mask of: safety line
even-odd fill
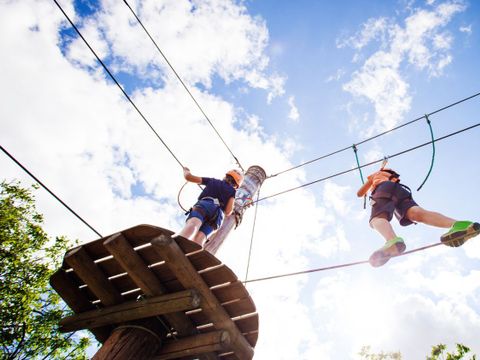
[[[268,178],[274,177],[279,175],[315,162],[329,157],[348,150],[353,146],[348,146],[338,150],[302,163],[292,167],[276,173],[267,177]],[[392,128],[368,138],[367,138],[353,145],[357,146],[363,144],[370,141],[394,131],[411,124],[423,119],[425,115]],[[425,116],[430,116],[469,100],[476,97],[480,95],[480,92],[467,97],[448,105],[427,114]]]
[[[244,285],[246,281],[247,281],[249,272],[250,262],[251,258],[254,235],[256,224],[257,215],[258,209],[258,201],[255,205],[254,219],[253,222],[250,242],[249,251],[246,269],[246,271]],[[257,195],[257,200],[259,199],[260,195],[260,190],[259,188]]]
[[[383,161],[385,159],[383,158],[365,164],[358,167],[356,167],[346,170],[337,173],[305,184],[279,192],[275,194],[264,197],[255,201],[258,202],[281,195],[301,188],[305,187],[337,177],[344,174],[358,170],[358,168],[362,168],[370,166]],[[480,126],[480,122],[476,124],[468,127],[454,132],[441,137],[434,140],[436,142],[443,140],[447,138],[458,134],[472,129],[476,127]],[[388,158],[396,157],[417,149],[429,145],[434,141],[430,141],[425,143],[388,156]]]
[[[110,77],[118,87],[137,112],[156,136],[161,142],[173,157],[182,168],[184,167],[183,165],[175,155],[169,147],[161,137],[136,105],[117,80],[100,58],[93,49],[84,37],[76,26],[68,16],[60,5],[57,0],[53,0],[57,6],[74,29],[87,46]]]
[[[355,145],[352,146],[354,152],[357,165],[359,171],[362,184],[364,184],[364,179],[363,174],[361,169],[359,160],[357,152],[358,152],[357,146]]]
[[[425,178],[421,184],[417,189],[418,192],[423,186],[425,184],[431,173],[433,168],[435,157],[435,151],[436,153],[435,144],[435,140],[433,130],[430,119],[429,119],[428,115],[425,115],[425,118],[428,125],[432,141],[431,143],[432,145],[432,156],[430,164],[430,167],[427,174]]]
[[[124,2],[143,29],[155,46],[158,51],[164,59],[177,78],[205,118],[210,125],[223,143],[244,173],[245,171],[238,159],[234,154],[221,135],[211,121],[203,109],[197,101],[182,79],[172,65],[151,35],[144,25],[135,12],[131,7],[126,0],[122,0]]]
[[[330,266],[301,271],[265,277],[248,280],[245,280],[244,283],[256,282],[275,279],[310,273],[329,270],[354,266],[369,263],[368,259],[367,260],[359,261],[341,264]],[[435,243],[407,251],[401,254],[392,256],[391,258],[399,257],[430,248],[432,248],[440,245],[444,245],[442,242]]]
[[[68,210],[81,221],[100,237],[104,237],[100,233],[79,215],[73,210],[62,200],[54,193],[42,182],[35,176],[1,145],[0,144],[0,149],[23,170],[40,185],[58,201]]]

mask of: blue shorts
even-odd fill
[[[191,218],[198,218],[202,223],[199,231],[203,232],[207,238],[212,232],[220,227],[223,221],[223,212],[219,206],[215,204],[212,200],[199,200],[194,206],[186,219],[187,221]],[[215,218],[216,215],[216,221],[213,223],[209,220]],[[200,208],[200,210],[196,210],[195,208]]]

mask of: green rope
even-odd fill
[[[417,191],[419,191],[423,186],[429,177],[433,168],[435,157],[435,140],[432,127],[431,122],[428,117],[429,116],[425,114],[425,118],[429,127],[430,132],[431,136],[432,150],[432,155],[430,167],[428,172],[425,178],[421,184],[418,188]]]
[[[357,152],[358,150],[355,144],[352,145],[352,147],[355,155],[358,171],[359,169],[360,176],[362,183],[363,184],[364,184],[364,180],[363,175],[359,161],[358,155]],[[363,208],[366,209],[366,195],[365,195],[363,200],[364,200],[363,204]]]
[[[355,144],[352,146],[355,156],[357,164],[357,167],[359,171],[362,183],[363,184],[364,184],[364,180],[361,168],[359,161],[358,155],[357,152],[357,148]]]

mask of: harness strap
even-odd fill
[[[208,217],[206,211],[201,207],[195,206],[195,205],[185,214],[187,215],[191,213],[193,211],[195,211],[201,214],[205,220],[206,223],[210,225],[215,229],[217,229],[217,220],[219,215],[219,211],[222,211],[220,207],[217,208],[213,217]]]
[[[380,189],[379,191],[378,188],[371,194],[370,199],[372,199],[374,194],[376,195],[376,197],[391,199],[395,199],[398,200],[398,198],[395,193],[394,191],[390,192],[383,191]],[[411,189],[407,186],[399,182],[393,182],[406,189],[409,193],[409,194],[408,198],[412,199],[412,193]]]

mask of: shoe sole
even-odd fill
[[[480,234],[480,223],[472,223],[466,230],[454,233],[441,238],[441,242],[445,245],[451,247],[458,247],[464,244],[467,240]]]
[[[396,253],[394,254],[390,254],[384,250],[387,250],[385,249],[381,249],[376,251],[370,256],[369,261],[370,265],[374,267],[379,267],[383,265],[387,262],[388,262],[390,258],[397,256],[401,254],[405,251],[406,247],[405,242],[395,243]]]

